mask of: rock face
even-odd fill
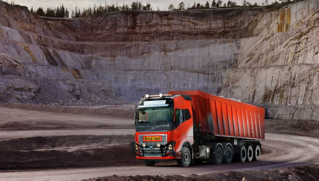
[[[274,118],[319,120],[319,79],[319,0],[309,0],[303,2],[292,4],[276,11],[269,11],[259,8],[255,9],[245,8],[202,11],[166,12],[125,12],[84,19],[76,19],[55,21],[42,19],[31,14],[25,7],[13,6],[0,2],[0,99],[7,101],[42,103],[67,102],[72,105],[81,102],[94,102],[107,103],[118,98],[130,101],[136,101],[146,93],[163,93],[173,90],[200,90],[225,97],[239,99],[245,102],[266,107],[268,116]]]

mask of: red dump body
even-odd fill
[[[264,120],[265,112],[264,108],[258,107],[248,104],[212,95],[199,91],[173,91],[169,94],[176,95],[187,95],[191,96],[191,100],[194,113],[195,117],[196,126],[199,126],[203,134],[213,134],[214,136],[225,137],[231,137],[247,139],[261,140],[265,139],[265,122]]]

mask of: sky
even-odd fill
[[[107,4],[114,4],[118,3],[119,6],[124,4],[123,3],[127,4],[131,4],[133,1],[110,0],[55,0],[54,1],[50,0],[13,0],[13,1],[17,4],[29,7],[30,10],[32,6],[35,10],[39,7],[41,7],[45,9],[45,10],[50,7],[54,8],[63,4],[66,7],[70,10],[74,10],[76,6],[82,10],[84,8],[92,7],[95,5],[93,4],[100,5],[100,4],[104,5],[106,1]],[[144,6],[145,4],[149,2],[152,6],[153,11],[158,9],[163,10],[167,10],[169,5],[173,4],[175,8],[180,2],[184,2],[186,6],[186,7],[191,6],[194,4],[194,0],[150,0],[142,1],[144,0],[139,0],[139,2],[142,2]],[[252,4],[256,2],[260,4],[266,0],[247,0],[248,2],[252,3]],[[197,0],[196,3],[200,3],[202,4],[206,3],[207,0]],[[241,5],[243,1],[244,0],[231,0]],[[224,2],[222,3],[228,2],[228,0],[221,0]],[[269,3],[275,1],[273,0],[268,0]],[[207,1],[211,4],[212,0]],[[5,0],[11,2],[12,0],[8,0]]]

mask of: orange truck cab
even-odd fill
[[[130,144],[137,159],[143,160],[146,166],[154,166],[156,162],[168,160],[177,160],[178,166],[187,167],[192,163],[201,163],[205,161],[216,164],[229,163],[236,159],[242,162],[255,160],[259,159],[261,152],[261,145],[259,140],[264,140],[265,136],[264,131],[264,121],[265,109],[236,101],[212,95],[199,91],[172,91],[168,94],[150,95],[146,94],[141,100],[134,117],[136,129],[135,141]]]

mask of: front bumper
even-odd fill
[[[141,159],[149,157],[159,158],[160,157],[173,157],[169,159],[171,159],[175,158],[175,152],[174,148],[175,144],[175,141],[171,141],[165,145],[161,145],[159,149],[153,150],[149,148],[144,148],[139,144],[138,144],[135,142],[131,142],[130,145],[132,147],[133,151],[133,154],[138,157],[137,158]],[[168,149],[170,144],[171,144],[173,149]],[[158,154],[155,156],[151,154],[155,154],[153,153]],[[142,157],[144,158],[141,158]]]

